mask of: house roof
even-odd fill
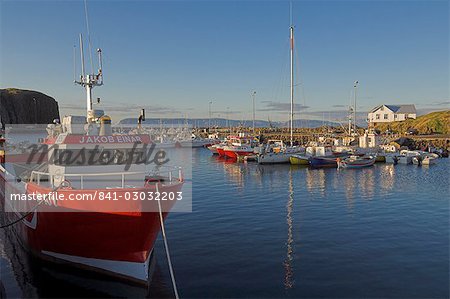
[[[369,112],[372,113],[378,110],[383,106],[387,107],[389,109],[395,113],[400,113],[415,114],[416,112],[416,110],[415,105],[411,104],[406,104],[408,105],[380,105],[374,108]]]

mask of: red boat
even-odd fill
[[[47,129],[49,135],[44,142],[48,148],[48,152],[37,168],[15,167],[15,162],[8,161],[8,151],[5,155],[5,163],[0,164],[0,203],[7,212],[2,224],[20,221],[11,226],[18,239],[30,252],[43,259],[74,266],[145,284],[149,283],[149,263],[154,244],[161,226],[161,217],[166,218],[169,211],[181,195],[181,191],[184,181],[181,169],[172,169],[149,173],[146,164],[140,161],[152,143],[148,135],[112,135],[110,118],[92,107],[92,88],[103,84],[101,68],[96,75],[82,75],[78,83],[87,90],[87,115],[78,126],[66,117],[61,124],[56,124]],[[12,200],[19,198],[30,198],[45,194],[45,200]],[[70,153],[77,157],[72,160],[63,159],[64,153]],[[84,154],[91,153],[88,160]]]
[[[238,156],[246,156],[253,155],[255,149],[256,141],[253,137],[242,134],[237,136],[230,137],[229,145],[223,147],[223,151],[226,157],[234,160],[238,158]]]

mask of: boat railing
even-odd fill
[[[80,183],[80,189],[84,189],[85,178],[104,177],[111,177],[118,176],[121,180],[121,184],[118,188],[125,188],[125,184],[127,176],[142,175],[146,182],[152,181],[146,177],[152,177],[160,179],[165,177],[170,184],[174,182],[180,182],[184,181],[183,171],[181,167],[169,166],[161,166],[155,171],[129,172],[130,171],[118,172],[99,173],[69,174],[52,174],[48,172],[36,171],[32,171],[30,178],[30,182],[34,182],[38,185],[41,185],[42,178],[46,177],[53,187],[54,186],[55,178],[78,178]],[[166,176],[161,175],[162,171],[161,168],[165,169],[164,173]]]

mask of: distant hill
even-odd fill
[[[194,119],[174,118],[147,118],[144,124],[151,125],[157,125],[161,124],[161,123],[165,125],[170,124],[180,125],[187,124],[194,127],[208,127],[208,119]],[[228,120],[221,118],[214,118],[210,120],[211,127],[225,127],[229,126],[236,127],[241,126],[248,127],[252,127],[252,120]],[[294,127],[298,128],[302,127],[307,128],[315,128],[320,127],[324,125],[333,126],[341,126],[337,123],[331,122],[325,121],[325,122],[317,120],[294,120]],[[271,126],[280,128],[289,126],[289,122],[278,122],[272,121],[272,122],[260,120],[255,120],[255,127],[262,127],[266,128]],[[137,124],[137,118],[127,118],[120,121],[119,124],[123,125],[132,124]]]
[[[418,134],[429,134],[433,133],[450,134],[450,110],[442,111],[434,112],[424,115],[417,117],[417,119],[410,119],[405,121],[388,123],[377,124],[376,128],[382,131],[389,129],[395,132],[399,133],[403,133],[412,128],[418,130]]]

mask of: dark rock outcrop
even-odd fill
[[[0,89],[0,118],[2,125],[9,124],[47,124],[52,123],[54,119],[59,119],[59,109],[57,101],[53,98],[37,91],[33,91],[10,88],[6,89]]]

